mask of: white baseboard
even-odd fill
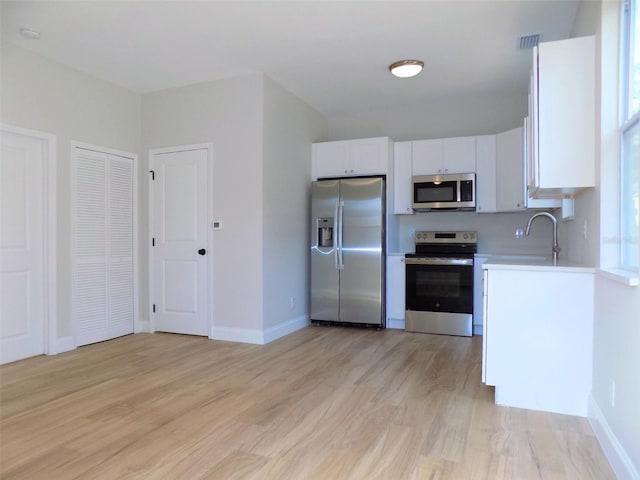
[[[55,346],[55,351],[48,353],[51,355],[62,353],[73,350],[77,349],[73,336],[62,337],[57,339]]]
[[[264,332],[263,337],[263,343],[266,344],[300,329],[304,328],[310,324],[309,315],[303,315],[298,317],[282,322],[272,327],[267,328]]]
[[[219,340],[255,344],[264,344],[263,337],[263,333],[261,330],[236,328],[230,327],[218,327],[214,326],[212,329],[212,335],[209,337],[214,340]]]
[[[387,318],[387,325],[386,327],[390,329],[397,329],[404,330],[405,328],[405,320],[403,319]]]
[[[210,339],[263,345],[305,327],[309,324],[309,318],[306,314],[293,319],[287,320],[265,330],[235,328],[231,327],[213,327]]]
[[[615,434],[611,429],[602,411],[592,395],[590,396],[588,404],[588,415],[589,421],[600,444],[614,472],[619,480],[636,480],[640,479],[640,475],[637,469],[618,440]]]

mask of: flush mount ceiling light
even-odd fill
[[[389,66],[389,71],[394,75],[401,78],[407,78],[415,76],[420,73],[424,66],[424,62],[417,60],[402,60],[394,63]]]
[[[39,40],[41,36],[40,32],[37,31],[32,29],[22,27],[22,28],[19,29],[19,33],[24,37],[28,39],[35,40]]]

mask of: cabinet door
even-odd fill
[[[490,359],[488,354],[489,350],[490,318],[488,308],[488,298],[489,272],[488,270],[483,270],[483,294],[482,298],[483,318],[483,334],[482,365],[482,382],[488,385],[492,385],[490,379],[491,375],[489,373],[489,381],[488,378],[487,371],[489,370],[488,365]]]
[[[533,164],[531,146],[531,134],[530,117],[526,117],[524,120],[524,134],[523,136],[525,144],[524,149],[524,161],[525,183],[525,187],[526,207],[529,209],[552,209],[562,207],[562,200],[555,198],[540,198],[538,199],[532,198],[531,193],[536,188],[532,185],[531,178],[533,174]]]
[[[447,138],[443,140],[443,163],[444,173],[471,173],[476,172],[476,136],[466,137]]]
[[[527,136],[527,149],[528,159],[527,172],[528,176],[527,181],[528,191],[533,193],[537,190],[539,183],[538,148],[538,136],[539,132],[538,125],[538,60],[537,47],[534,47],[532,68],[530,78],[529,101],[529,110],[528,121],[525,123],[529,130]]]
[[[412,176],[412,142],[409,141],[405,142],[395,142],[394,147],[394,214],[413,214],[412,203],[412,186],[411,182]]]
[[[388,169],[388,157],[389,141],[387,137],[379,137],[381,138],[357,139],[349,142],[349,161],[348,172],[345,172],[346,175],[383,175],[387,173]]]
[[[497,182],[496,203],[497,211],[501,211],[506,212],[524,210],[526,206],[524,188],[523,128],[519,127],[508,131],[498,134],[496,138],[496,174]]]
[[[595,41],[593,36],[541,43],[538,48],[537,128],[538,130],[537,179],[541,195],[574,193],[582,188],[595,186],[595,129]]]
[[[428,140],[420,140],[412,142],[412,167],[413,175],[426,175],[439,174],[443,173],[444,143],[443,139],[432,139]]]
[[[405,328],[398,323],[404,322],[405,312],[405,258],[401,255],[388,255],[387,260],[387,327],[394,328]],[[394,326],[394,320],[396,323]]]
[[[488,255],[476,254],[474,257],[474,290],[473,294],[474,298],[473,303],[473,326],[474,334],[483,333],[483,307],[484,285],[483,278],[484,272],[482,265],[488,260]]]
[[[345,176],[348,172],[349,146],[349,141],[338,141],[334,142],[314,143],[312,153],[316,171],[318,178],[337,177]]]
[[[496,135],[485,135],[476,137],[476,209],[478,213],[491,213],[496,212]]]

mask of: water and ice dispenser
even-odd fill
[[[317,237],[316,242],[318,247],[327,247],[331,248],[334,244],[334,221],[333,217],[318,217],[316,221],[317,223]]]

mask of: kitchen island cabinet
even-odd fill
[[[502,405],[574,415],[586,416],[588,399],[591,389],[592,370],[594,269],[571,265],[554,266],[544,260],[527,262],[490,258],[483,264],[484,274],[483,312],[484,321],[482,379],[485,384],[495,386],[495,403]]]

